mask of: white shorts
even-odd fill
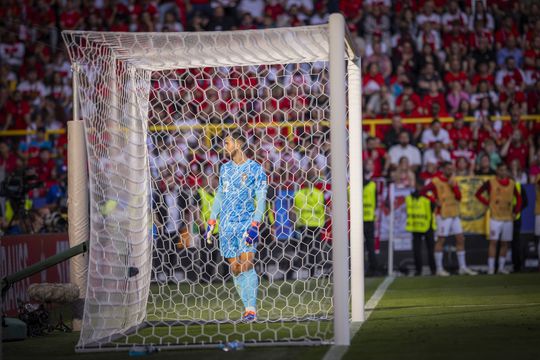
[[[437,215],[436,218],[437,229],[436,232],[437,237],[446,237],[463,233],[460,219],[457,215],[456,217],[443,218],[439,215]]]
[[[499,240],[503,241],[508,242],[512,241],[513,235],[513,221],[502,221],[490,219],[489,228],[489,240]]]
[[[536,236],[540,236],[540,215],[536,215],[535,218],[535,234]]]

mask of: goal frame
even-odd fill
[[[351,323],[364,322],[364,254],[362,188],[363,184],[362,163],[361,61],[354,40],[346,28],[345,20],[341,14],[331,14],[329,21],[329,58],[330,116],[331,161],[332,171],[332,239],[333,269],[334,345],[350,346],[350,333]],[[68,186],[69,196],[69,237],[71,247],[89,239],[88,178],[87,168],[86,143],[83,122],[79,115],[78,80],[80,69],[79,64],[72,62],[73,82],[73,120],[68,122],[69,166]],[[80,287],[82,296],[86,293],[87,283],[87,258],[81,256],[71,261],[71,281]],[[249,343],[250,346],[264,346],[280,344],[275,341],[271,343]],[[76,351],[103,351],[103,348]],[[196,345],[189,348],[208,347],[205,345]],[[64,38],[71,31],[63,31]],[[296,345],[287,341],[284,345]],[[347,169],[349,169],[349,179],[347,179]],[[115,350],[107,347],[106,351]]]

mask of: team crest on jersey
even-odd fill
[[[245,185],[248,175],[245,173],[242,174],[242,180],[241,178],[242,182],[242,185]]]

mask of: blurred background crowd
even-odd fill
[[[364,120],[381,121],[374,131],[366,124],[364,157],[366,177],[385,177],[404,187],[414,187],[417,177],[427,180],[437,175],[442,161],[454,161],[458,175],[492,174],[500,162],[507,162],[515,180],[526,184],[540,172],[540,123],[529,115],[540,114],[540,3],[533,1],[496,0],[435,1],[345,0],[160,0],[4,0],[0,12],[0,130],[5,130],[0,137],[0,181],[24,171],[21,203],[6,205],[5,198],[10,189],[3,188],[2,227],[6,228],[13,216],[22,210],[29,212],[29,224],[21,224],[10,232],[61,231],[66,225],[57,214],[65,212],[67,136],[62,132],[71,116],[71,69],[61,37],[61,30],[74,30],[147,32],[216,31],[242,29],[257,29],[326,23],[331,12],[342,11],[362,53]],[[326,115],[312,110],[326,108],[327,99],[321,78],[327,75],[323,66],[307,70],[273,67],[256,70],[279,79],[279,87],[269,87],[263,96],[245,93],[240,100],[246,122],[284,122],[302,120],[324,120]],[[328,144],[325,131],[310,132],[310,136],[267,128],[250,132],[251,137],[259,140],[256,150],[266,169],[275,176],[274,186],[289,186],[309,178],[323,176],[328,163]],[[179,137],[159,136],[152,141],[152,171],[167,181],[167,162],[175,158],[182,164],[186,187],[201,186],[205,176],[211,174],[218,159],[212,143],[191,139],[189,130]],[[177,90],[198,84],[201,94],[191,89],[179,97],[189,97],[193,123],[212,123],[234,113],[234,91],[220,103],[211,89],[200,86],[201,78],[193,73],[175,73]],[[150,121],[166,125],[170,110],[182,105],[165,102],[158,93],[166,84],[154,79],[155,99]],[[238,69],[245,75],[235,76],[235,68],[225,74],[231,87],[254,86],[248,69]],[[309,174],[309,169],[321,170],[316,174]],[[302,92],[307,87],[319,90]],[[381,119],[391,119],[390,125]]]

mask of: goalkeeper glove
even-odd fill
[[[206,231],[206,240],[208,244],[211,244],[212,242],[212,235],[214,231],[216,223],[216,221],[215,219],[211,219],[207,221],[209,222],[208,223]]]
[[[250,226],[244,233],[243,237],[245,242],[247,246],[252,246],[258,241],[259,229],[259,223],[255,221],[253,221]]]

